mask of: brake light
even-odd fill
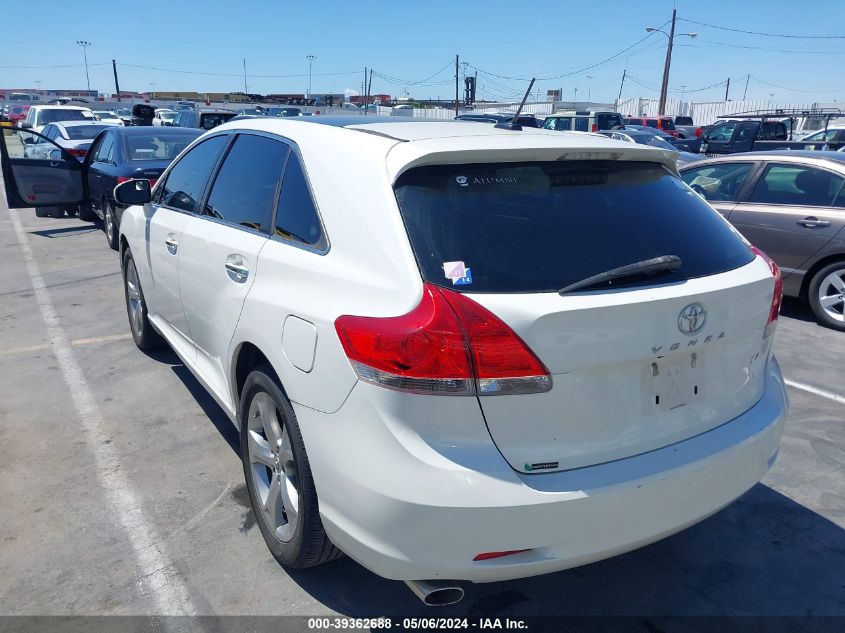
[[[481,553],[477,555],[473,558],[473,561],[480,561],[503,557],[524,552],[530,550],[526,549],[520,549],[518,550],[514,550],[497,552],[493,552]]]
[[[133,179],[129,177],[117,176],[116,179],[117,184],[121,184],[129,181]]]
[[[119,176],[115,178],[118,185],[128,181],[133,180],[140,180],[143,178],[135,178],[129,177]],[[158,179],[153,178],[147,179],[150,184],[151,189],[156,183]]]
[[[420,304],[409,313],[395,317],[366,317],[343,315],[336,320],[335,325],[340,341],[358,376],[361,380],[389,388],[418,393],[448,395],[487,395],[546,392],[551,388],[551,377],[548,370],[526,345],[503,321],[474,301],[457,292],[425,283]]]
[[[697,137],[701,137],[702,133],[702,128],[700,127],[698,127],[695,132],[695,136]]]
[[[591,130],[593,132],[597,132],[598,130],[598,126],[595,122],[594,124],[593,122]]]
[[[68,155],[69,154],[76,157],[85,157],[87,153],[87,150],[71,148],[67,149]]]
[[[780,270],[776,263],[757,247],[751,246],[751,251],[756,255],[762,258],[768,265],[775,281],[773,294],[768,318],[764,335],[764,339],[772,334],[776,327],[783,295],[783,282]]]

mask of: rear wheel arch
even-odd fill
[[[831,264],[839,262],[845,263],[845,253],[837,253],[839,254],[830,255],[822,258],[813,264],[804,275],[802,281],[799,296],[802,301],[808,301],[809,286],[812,282],[813,278],[819,270]]]
[[[239,403],[247,377],[255,368],[263,365],[269,367],[273,370],[274,375],[280,386],[282,385],[277,372],[273,368],[271,363],[267,357],[258,346],[249,341],[245,341],[239,344],[233,355],[231,376],[234,380],[233,402]]]

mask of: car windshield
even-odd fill
[[[129,109],[125,108],[122,108],[115,111],[118,116],[131,116],[131,112]]]
[[[43,109],[38,112],[36,124],[41,125],[64,121],[78,121],[91,120],[94,114],[89,111],[83,110],[56,108],[51,109]]]
[[[187,131],[183,133],[157,134],[155,133],[125,135],[124,142],[125,154],[130,161],[155,160],[172,160],[197,137],[197,133]],[[178,130],[179,128],[166,127],[167,130]]]
[[[537,162],[426,166],[408,170],[396,181],[395,194],[423,277],[431,283],[452,288],[454,281],[449,269],[466,269],[468,274],[455,290],[503,293],[550,292],[603,271],[663,255],[674,255],[682,259],[684,266],[659,278],[662,284],[731,270],[754,260],[751,252],[707,203],[664,167],[654,163],[595,161]],[[639,278],[629,283],[648,283]]]
[[[64,129],[67,136],[70,140],[93,140],[102,130],[110,128],[112,126],[96,125],[80,125],[78,126],[65,126]]]
[[[677,148],[663,138],[656,135],[637,134],[632,136],[634,142],[638,144],[648,145],[662,149],[667,149],[673,151],[677,151]]]
[[[160,118],[164,120],[171,121],[175,118],[176,114],[176,112],[161,112],[163,113],[159,113]]]

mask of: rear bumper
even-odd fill
[[[396,579],[446,579],[488,582],[538,575],[574,567],[626,552],[673,534],[720,510],[759,482],[776,458],[789,403],[779,367],[773,358],[767,366],[766,387],[762,400],[739,417],[709,432],[649,453],[604,464],[557,473],[528,475],[512,471],[490,441],[488,446],[465,430],[446,445],[435,446],[399,424],[394,416],[410,418],[418,414],[412,408],[388,411],[378,399],[384,390],[358,383],[339,412],[329,415],[296,407],[318,489],[322,521],[331,540],[351,557],[381,576]],[[529,552],[478,562],[471,560],[479,553],[530,548]],[[426,414],[432,426],[442,423],[438,404]],[[473,416],[468,408],[462,418]]]

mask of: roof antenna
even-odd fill
[[[529,86],[516,113],[510,121],[503,121],[494,125],[495,128],[519,131],[523,129],[517,122],[519,116],[532,89],[535,82],[535,78],[532,78]]]

